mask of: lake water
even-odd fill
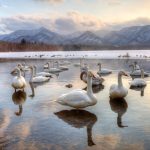
[[[97,105],[80,110],[75,110],[66,106],[62,106],[54,101],[57,97],[74,89],[83,89],[87,85],[80,80],[80,68],[73,65],[75,62],[79,62],[79,60],[70,60],[69,70],[62,72],[58,75],[54,75],[50,81],[42,85],[34,85],[35,97],[29,97],[32,93],[29,83],[27,86],[24,93],[20,94],[19,96],[14,94],[14,90],[11,86],[11,84],[13,77],[10,72],[20,61],[15,60],[2,62],[0,64],[0,90],[0,145],[1,149],[24,150],[42,150],[40,149],[49,150],[144,150],[148,150],[150,146],[150,77],[145,78],[147,85],[143,91],[138,91],[129,89],[129,83],[132,79],[128,77],[123,77],[123,85],[128,88],[128,94],[126,98],[120,102],[110,101],[109,96],[109,89],[112,84],[117,82],[117,74],[118,70],[125,70],[129,73],[129,65],[135,61],[133,60],[113,60],[111,59],[107,60],[101,60],[102,66],[113,70],[113,74],[104,77],[105,81],[103,86],[93,89],[98,100]],[[24,60],[28,64],[36,64],[38,71],[43,71],[43,66],[47,60]],[[98,69],[97,64],[100,60],[84,60],[89,64],[90,70],[96,73]],[[145,71],[150,72],[150,62],[146,60],[137,60],[140,66],[145,69]],[[69,83],[73,84],[73,88],[66,88],[65,85]],[[29,71],[26,75],[26,80],[29,82],[30,74]],[[122,120],[122,124],[117,120],[118,116]]]

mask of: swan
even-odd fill
[[[49,81],[51,79],[48,77],[40,76],[36,76],[35,74],[35,70],[33,66],[28,67],[31,69],[31,75],[30,82],[35,83],[41,83]]]
[[[57,103],[68,106],[73,107],[79,109],[79,108],[83,108],[94,105],[97,103],[97,99],[96,98],[93,94],[92,87],[92,79],[93,75],[89,70],[88,74],[87,89],[87,91],[81,90],[82,89],[76,90],[74,90],[66,94],[61,95],[56,101]]]
[[[26,82],[25,79],[21,74],[21,72],[19,68],[17,66],[15,69],[17,72],[17,76],[14,77],[12,82],[12,86],[15,90],[16,91],[18,89],[23,89],[23,91],[26,86]]]
[[[131,76],[141,76],[141,70],[140,69],[136,69],[134,64],[130,64],[132,65],[129,65],[129,67],[132,67],[132,71],[130,73]],[[144,72],[144,77],[148,77],[150,75],[146,72]]]
[[[35,73],[35,75],[38,76],[51,77],[52,79],[52,74],[47,72],[40,72],[36,73],[37,68],[36,67],[35,65],[34,67],[35,71],[34,69]]]
[[[48,69],[50,73],[57,73],[63,71],[61,69],[57,68],[54,67],[50,68],[50,61],[49,64],[48,68],[49,67]]]
[[[44,64],[43,68],[45,69],[49,69],[49,63],[47,62],[48,63]]]
[[[73,109],[71,110],[64,110],[54,113],[57,117],[65,122],[72,127],[80,129],[82,128],[86,128],[87,134],[87,142],[88,146],[91,146],[95,145],[95,144],[92,137],[92,129],[94,125],[97,121],[97,117],[96,115],[85,110],[81,110]]]
[[[101,63],[98,63],[99,69],[100,70],[96,73],[100,76],[103,75],[111,74],[113,72],[111,70],[107,69],[102,69],[101,67]]]
[[[81,74],[83,72],[87,72],[88,70],[89,69],[87,64],[85,62],[84,66],[81,66],[80,68]]]
[[[60,66],[59,62],[58,61],[54,62],[57,64],[57,68],[63,71],[70,69],[69,68],[65,66]]]
[[[101,85],[104,81],[104,79],[100,77],[95,77],[93,74],[92,81],[92,86],[97,85]],[[87,72],[84,71],[80,74],[80,78],[83,82],[87,83]]]
[[[123,74],[124,76],[128,76],[124,71],[120,71],[118,74],[118,85],[114,84],[111,86],[109,91],[111,99],[112,98],[124,98],[126,95],[127,97],[128,91],[124,86],[123,88],[122,79]]]
[[[145,70],[141,69],[141,78],[136,78],[132,81],[130,82],[130,86],[133,87],[141,87],[146,86],[146,81],[144,79],[144,71]]]

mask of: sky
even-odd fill
[[[150,0],[0,0],[0,34],[3,34],[11,32],[22,29],[36,29],[41,27],[45,27],[55,32],[63,34],[67,34],[79,31],[94,30],[118,30],[124,27],[139,25],[145,25],[150,24]]]

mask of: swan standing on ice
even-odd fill
[[[82,89],[78,90],[74,90],[66,94],[64,94],[57,99],[56,102],[60,103],[60,104],[72,107],[79,109],[79,108],[83,108],[94,105],[97,103],[97,99],[96,98],[93,94],[92,87],[92,79],[93,75],[89,70],[88,74],[87,87],[87,91],[81,90]]]
[[[100,76],[103,75],[111,74],[113,72],[111,70],[107,69],[102,69],[101,67],[101,63],[98,63],[99,69],[100,70],[96,73]]]
[[[133,87],[142,87],[146,86],[146,81],[144,79],[144,71],[145,70],[141,69],[141,78],[136,78],[132,81],[130,82],[130,86]]]
[[[48,77],[40,76],[36,76],[34,67],[32,66],[28,67],[31,69],[31,75],[30,82],[35,83],[40,83],[49,81],[51,79]]]
[[[92,83],[93,87],[95,85],[101,85],[104,81],[104,79],[100,77],[96,77],[93,75],[92,79]],[[84,71],[80,74],[80,78],[83,82],[87,83],[87,78],[88,80],[87,76],[87,72],[85,71]]]
[[[21,72],[19,68],[17,67],[16,66],[15,71],[17,71],[17,76],[14,77],[12,82],[12,86],[15,90],[16,91],[18,89],[23,89],[23,91],[26,86],[26,82],[25,79],[21,74]]]
[[[52,74],[47,72],[38,72],[37,74],[36,70],[37,70],[36,66],[34,66],[35,71],[35,75],[38,76],[51,77],[52,77]]]
[[[127,96],[128,92],[128,90],[124,87],[123,86],[122,80],[122,76],[128,76],[124,71],[120,71],[118,74],[118,85],[114,84],[110,87],[110,91],[109,91],[111,99],[112,98],[123,98]]]

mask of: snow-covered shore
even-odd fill
[[[75,59],[82,58],[97,59],[111,59],[124,58],[141,59],[145,58],[150,59],[150,50],[117,50],[109,51],[111,50],[107,50],[103,51],[61,51],[43,52],[44,51],[38,52],[4,52],[0,53],[0,58],[2,58],[7,59],[5,58],[12,59],[47,59],[49,58],[54,59],[64,59],[62,58],[69,59]]]

